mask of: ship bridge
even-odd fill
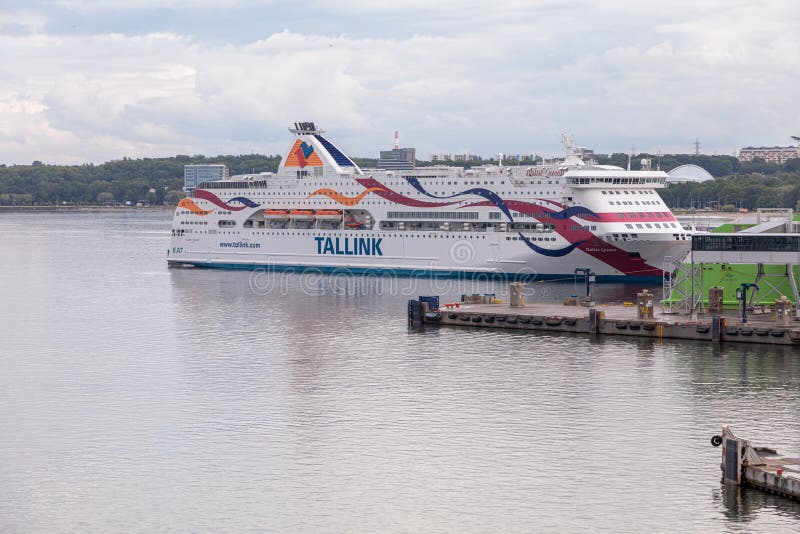
[[[637,171],[596,169],[586,170],[581,169],[579,170],[569,170],[564,174],[567,185],[572,187],[595,188],[603,188],[611,186],[635,186],[644,185],[659,188],[664,187],[668,176],[664,171]]]

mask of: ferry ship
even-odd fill
[[[409,275],[474,276],[538,279],[572,277],[578,269],[590,268],[599,281],[644,282],[662,278],[666,257],[681,258],[689,251],[691,238],[656,192],[665,186],[667,174],[660,171],[634,171],[584,161],[565,137],[566,158],[550,164],[523,166],[490,165],[470,168],[437,166],[395,171],[362,169],[310,122],[301,122],[288,129],[294,136],[277,172],[242,175],[200,184],[175,210],[167,261],[171,265],[223,268],[311,269],[355,273],[392,273]]]

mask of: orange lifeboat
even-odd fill
[[[345,226],[352,229],[359,229],[363,227],[364,223],[360,221],[358,221],[355,217],[351,216],[349,216],[345,223]]]
[[[316,219],[322,221],[337,222],[342,220],[342,212],[339,210],[322,209],[316,211]]]
[[[264,211],[264,218],[268,220],[287,220],[289,217],[289,213],[287,210],[277,209],[268,209]]]
[[[299,209],[294,209],[290,211],[289,216],[291,220],[302,221],[313,221],[315,217],[315,213],[313,210]]]

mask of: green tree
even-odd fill
[[[165,200],[168,204],[175,205],[183,198],[187,195],[185,192],[177,190],[169,190],[165,196]]]

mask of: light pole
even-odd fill
[[[586,297],[590,297],[591,293],[590,284],[594,281],[595,277],[595,273],[589,268],[577,268],[574,270],[575,280],[575,284],[577,287],[577,278],[579,273],[582,273],[585,278]]]
[[[740,288],[737,291],[737,298],[741,297],[740,298],[742,305],[742,323],[747,323],[747,317],[746,313],[747,307],[747,290],[752,287],[757,291],[759,289],[757,284],[753,283],[742,283]]]

